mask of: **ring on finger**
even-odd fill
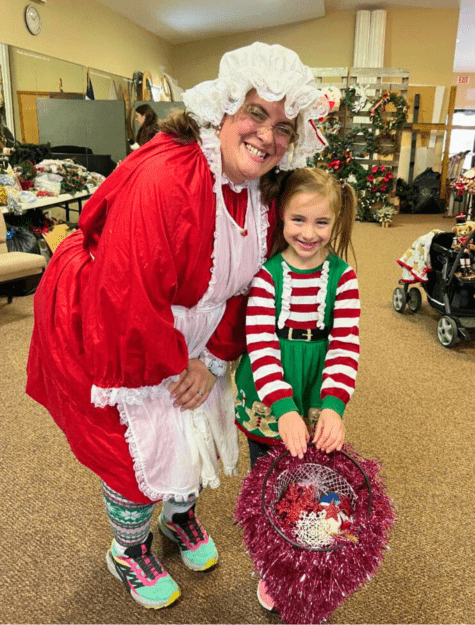
[[[204,396],[204,392],[200,391],[197,391],[197,396],[198,394],[201,398],[202,397]]]

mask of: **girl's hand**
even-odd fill
[[[216,378],[207,368],[201,360],[197,359],[191,359],[188,364],[188,367],[181,373],[177,382],[171,384],[169,388],[172,398],[175,398],[174,407],[181,407],[181,411],[194,409],[201,405],[208,397],[214,385]]]
[[[345,436],[345,428],[342,420],[338,413],[331,409],[323,409],[320,415],[313,440],[317,448],[329,453],[335,450],[340,451],[343,445]]]
[[[301,460],[307,449],[307,443],[310,437],[308,430],[302,417],[295,411],[284,413],[278,420],[278,428],[279,434],[285,445],[293,457],[298,456]]]

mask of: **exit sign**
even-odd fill
[[[457,84],[469,84],[470,80],[470,77],[465,75],[466,76],[458,76],[457,80]]]

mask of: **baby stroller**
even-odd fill
[[[433,231],[417,240],[409,250],[397,261],[403,268],[403,278],[397,282],[401,285],[395,289],[393,295],[393,307],[399,313],[403,313],[406,307],[411,313],[415,313],[421,308],[422,298],[420,290],[412,285],[418,282],[425,290],[429,304],[442,315],[437,324],[437,336],[441,345],[446,348],[452,348],[459,338],[470,340],[470,330],[475,329],[475,229],[469,221],[466,225],[467,235],[457,239],[453,232]],[[454,247],[454,236],[457,243]]]

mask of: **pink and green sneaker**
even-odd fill
[[[206,570],[217,564],[218,560],[218,553],[214,542],[204,529],[194,512],[194,505],[189,510],[183,513],[175,513],[172,518],[172,522],[165,521],[162,513],[159,517],[159,529],[163,534],[178,545],[183,563],[189,568],[196,571],[201,571]]]
[[[165,570],[150,548],[154,535],[150,532],[145,543],[127,548],[124,555],[118,554],[115,548],[115,541],[113,541],[111,547],[106,555],[106,561],[109,571],[122,582],[133,599],[144,607],[157,609],[168,606],[174,602],[181,595],[179,587],[175,581]]]

